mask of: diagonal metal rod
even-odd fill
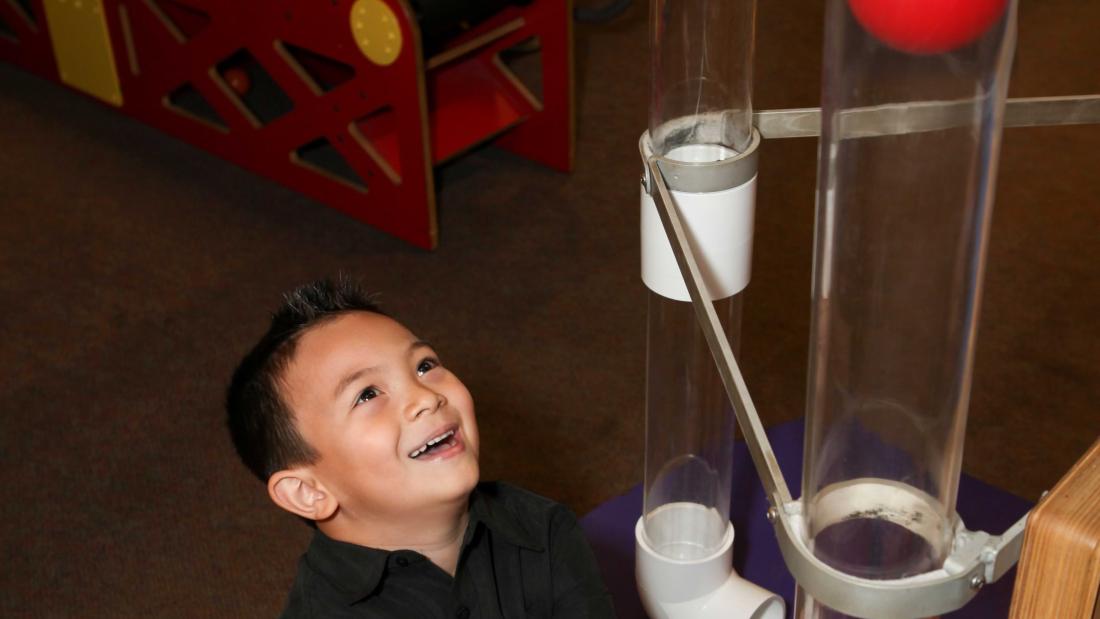
[[[841,110],[836,115],[836,128],[839,139],[881,136],[940,130],[974,124],[975,109],[980,109],[981,99],[969,98],[950,101],[933,101],[898,103]],[[1007,99],[1003,123],[1004,127],[1026,127],[1083,124],[1100,124],[1100,94],[1092,95]],[[765,110],[754,114],[754,123],[764,138],[817,137],[821,132],[821,108],[795,108],[797,109]]]
[[[657,209],[681,273],[685,275],[685,282],[700,325],[715,362],[728,397],[732,404],[739,425],[744,433],[753,437],[746,442],[759,477],[770,500],[777,495],[783,503],[791,501],[791,496],[772,449],[713,305],[702,279],[701,272],[656,158],[648,158],[648,172],[653,181],[651,185],[657,189]]]

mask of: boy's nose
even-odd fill
[[[433,390],[421,387],[410,403],[407,412],[407,416],[410,420],[415,419],[425,413],[430,414],[437,411],[446,405],[447,401],[444,395]]]

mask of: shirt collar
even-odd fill
[[[369,596],[377,587],[385,571],[387,562],[391,552],[332,539],[317,529],[305,556],[306,562],[337,590],[347,604],[355,603]],[[535,532],[531,530],[532,524],[518,517],[498,495],[497,484],[478,484],[471,494],[469,512],[470,517],[463,545],[470,544],[479,524],[484,526],[511,544],[539,552],[546,550]]]
[[[471,495],[470,508],[470,519],[466,539],[468,543],[478,524],[483,524],[494,533],[514,545],[540,552],[545,550],[537,532],[531,529],[533,523],[519,517],[498,494],[498,485],[493,483],[483,483],[478,485]]]
[[[317,529],[305,556],[305,561],[338,591],[342,599],[348,604],[359,601],[371,594],[377,587],[385,570],[387,558],[390,552],[332,539]]]

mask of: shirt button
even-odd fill
[[[468,608],[464,606],[460,606],[456,612],[456,619],[468,619],[470,615],[470,612]]]
[[[402,567],[406,567],[410,564],[409,563],[408,559],[402,556],[396,558],[396,562],[398,566]]]

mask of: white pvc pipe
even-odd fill
[[[681,216],[688,236],[696,250],[703,276],[712,300],[723,299],[733,296],[746,288],[750,280],[755,206],[756,180],[755,175],[749,182],[723,191],[708,193],[669,192],[680,207]],[[648,289],[667,298],[685,302],[690,301],[686,285],[680,272],[652,197],[642,189],[641,230],[642,277]]]
[[[780,597],[742,578],[732,567],[734,532],[733,525],[728,523],[722,537],[722,543],[711,555],[691,560],[674,560],[656,551],[647,543],[643,528],[643,518],[636,523],[636,574],[641,599],[649,619],[783,619],[785,604]],[[698,510],[697,506],[685,505],[671,507],[691,511]]]

